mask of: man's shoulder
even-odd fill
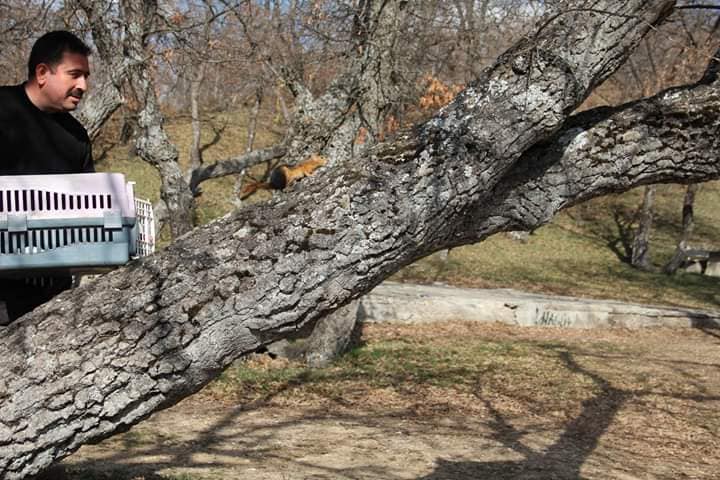
[[[19,128],[19,125],[24,125],[29,117],[31,117],[33,112],[31,106],[32,105],[26,95],[23,84],[18,85],[4,86],[0,86],[0,120],[4,128]]]
[[[22,95],[22,85],[11,85],[9,86],[0,86],[0,107],[0,111],[5,107],[10,106],[14,104],[19,104],[23,100]]]
[[[4,85],[0,86],[0,94],[4,94],[3,95],[16,92],[20,86],[21,85]]]

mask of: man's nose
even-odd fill
[[[79,89],[84,92],[87,90],[88,86],[88,78],[85,76],[81,76],[77,78],[76,85],[75,85],[77,89]]]

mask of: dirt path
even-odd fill
[[[53,470],[45,478],[77,480],[110,479],[241,479],[252,480],[337,479],[672,479],[720,479],[720,332],[716,330],[681,329],[607,330],[565,330],[553,328],[526,328],[479,324],[452,323],[420,326],[369,325],[364,332],[367,354],[312,378],[306,371],[269,389],[246,386],[231,394],[229,385],[216,385],[101,445],[85,447]],[[271,373],[288,366],[256,358],[254,368]],[[357,365],[369,367],[365,377],[353,370]],[[387,346],[394,355],[378,354]]]

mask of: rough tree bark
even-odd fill
[[[650,255],[650,237],[654,214],[654,200],[656,187],[651,185],[645,188],[642,203],[638,212],[638,226],[634,233],[631,250],[631,255],[630,262],[632,266],[641,269],[648,270],[651,268]]]
[[[383,125],[390,108],[399,98],[396,58],[404,33],[401,27],[408,15],[413,15],[413,7],[398,0],[386,1],[366,0],[359,3],[353,19],[351,55],[343,73],[336,78],[322,95],[314,96],[297,71],[285,69],[282,79],[295,96],[295,104],[292,121],[285,139],[281,145],[258,152],[249,152],[242,156],[220,162],[193,171],[190,188],[197,195],[199,184],[207,178],[241,172],[268,156],[258,154],[282,152],[283,163],[295,164],[316,153],[325,157],[330,165],[347,162],[375,144],[383,135]],[[320,366],[338,355],[349,342],[355,327],[357,315],[349,308],[348,315],[341,319],[341,313],[334,314],[334,320],[319,322],[308,340],[305,357],[310,365]],[[365,133],[363,142],[356,141],[361,130]]]
[[[617,108],[594,110],[566,118],[588,93],[616,69],[650,28],[670,13],[674,1],[609,0],[593,2],[593,11],[572,10],[547,22],[537,33],[511,48],[471,86],[431,121],[371,150],[354,163],[332,167],[324,175],[311,177],[304,186],[263,205],[253,205],[182,236],[160,254],[137,261],[73,291],[66,292],[0,332],[0,476],[10,480],[33,474],[86,443],[104,438],[197,391],[241,355],[298,331],[360,296],[406,264],[440,249],[478,241],[500,231],[537,228],[561,209],[587,199],[639,185],[670,181],[691,183],[720,177],[720,90],[715,69],[702,82]]]
[[[87,130],[91,140],[97,136],[101,128],[110,117],[123,103],[121,88],[127,71],[130,66],[130,61],[123,56],[115,55],[116,46],[112,31],[104,20],[110,5],[101,5],[91,0],[71,0],[66,3],[66,8],[74,10],[81,9],[85,12],[93,38],[100,60],[101,69],[99,79],[94,81],[94,85],[83,102],[79,118]]]
[[[684,261],[688,247],[688,242],[692,233],[694,225],[694,203],[696,194],[700,186],[699,184],[690,184],[687,188],[683,203],[682,214],[682,232],[673,256],[663,268],[663,272],[667,274],[674,274]]]
[[[123,101],[120,90],[113,80],[93,80],[102,86],[91,90],[84,99],[81,111],[77,115],[78,120],[85,126],[91,140],[94,140],[100,132],[101,128],[117,109],[122,105]],[[104,67],[101,72],[93,71],[95,78],[99,78],[108,77],[113,68]]]

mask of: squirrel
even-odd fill
[[[260,182],[252,181],[242,188],[239,198],[244,199],[261,189],[272,190],[282,190],[295,181],[304,177],[311,175],[314,171],[327,163],[326,159],[319,155],[314,154],[304,161],[293,167],[285,165],[281,165],[273,169],[269,176],[269,182]]]

